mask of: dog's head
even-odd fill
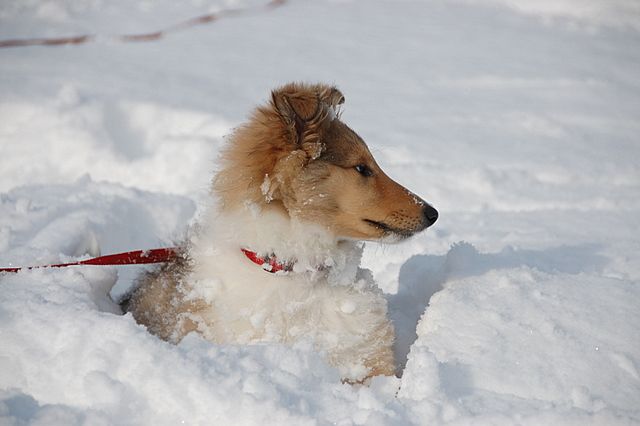
[[[290,216],[325,226],[338,237],[362,240],[401,239],[412,235],[432,225],[438,217],[437,211],[423,200],[388,177],[377,164],[363,140],[340,120],[338,108],[344,101],[344,95],[334,87],[293,83],[273,91],[271,101],[268,105],[258,108],[249,122],[235,131],[223,156],[223,168],[214,180],[214,189],[221,198],[224,209],[238,208],[249,203],[274,206]]]

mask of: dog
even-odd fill
[[[393,355],[394,329],[388,316],[386,299],[374,283],[370,271],[359,268],[364,241],[397,242],[424,230],[437,220],[438,212],[425,201],[388,177],[377,164],[364,141],[341,120],[342,93],[331,85],[290,83],[273,91],[269,102],[255,110],[247,123],[234,130],[221,154],[219,170],[213,180],[211,194],[214,201],[185,245],[184,252],[174,261],[140,278],[135,289],[123,304],[123,308],[152,333],[170,342],[178,342],[188,333],[195,332],[216,343],[247,344],[259,342],[292,343],[307,339],[337,368],[346,382],[362,382],[376,375],[394,375],[396,367]]]

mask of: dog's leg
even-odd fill
[[[386,301],[380,294],[362,293],[333,288],[334,296],[338,296],[340,301],[349,300],[357,307],[346,310],[342,309],[325,312],[325,320],[323,324],[327,327],[325,331],[329,336],[340,336],[338,343],[328,338],[328,348],[329,362],[345,373],[345,382],[354,383],[363,383],[372,377],[382,375],[391,376],[396,374],[393,346],[395,338],[393,325],[387,315],[387,308]]]
[[[364,364],[369,370],[368,378],[381,375],[391,376],[396,374],[396,368],[394,356],[393,345],[395,337],[393,327],[389,320],[385,320],[374,333],[374,337],[372,343],[374,348],[370,356],[365,359]]]
[[[199,301],[185,300],[185,293],[182,281],[189,271],[189,266],[187,260],[179,259],[155,271],[144,274],[138,279],[137,287],[121,306],[127,312],[131,312],[137,323],[147,327],[148,331],[166,341],[178,342],[189,332],[194,330],[198,327],[190,318],[190,314],[201,308]]]

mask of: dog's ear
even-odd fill
[[[273,103],[280,114],[286,122],[304,122],[309,121],[318,113],[319,105],[320,107],[318,94],[310,91],[286,92],[281,90],[272,92]]]
[[[321,101],[325,103],[330,107],[334,109],[345,102],[345,97],[336,87],[330,86],[321,91],[320,96]]]
[[[344,103],[344,95],[336,88],[332,86],[320,85],[305,85],[293,83],[282,87],[272,92],[272,103],[275,108],[286,124],[295,126],[298,135],[301,135],[305,127],[320,119],[326,117],[328,113],[335,113],[338,105]]]

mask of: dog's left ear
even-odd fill
[[[286,124],[295,126],[296,132],[298,136],[298,142],[305,129],[314,126],[319,121],[323,119],[329,114],[335,114],[337,106],[343,103],[345,99],[343,94],[336,88],[332,86],[322,85],[306,85],[293,83],[282,87],[272,92],[272,103],[275,108]]]

